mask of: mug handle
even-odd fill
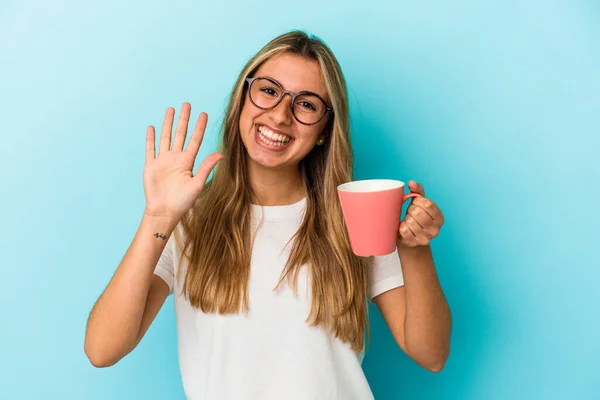
[[[404,195],[402,204],[404,205],[404,204],[409,198],[422,197],[423,197],[420,193],[416,193],[412,192],[408,194],[406,194]]]

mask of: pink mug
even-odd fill
[[[365,180],[348,182],[338,186],[338,194],[352,249],[355,255],[362,256],[380,256],[389,254],[396,250],[399,231],[400,218],[403,204],[407,199],[422,196],[417,193],[404,194],[405,183],[397,180],[377,179]]]

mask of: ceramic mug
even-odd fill
[[[408,198],[423,197],[417,193],[405,194],[405,183],[397,180],[381,179],[368,179],[370,180],[351,181],[338,186],[337,190],[353,253],[359,256],[379,256],[389,254],[396,250],[399,232],[400,218],[403,205]]]

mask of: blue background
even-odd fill
[[[2,1],[0,17],[1,208],[0,244],[2,253],[0,355],[0,397],[6,399],[183,399],[177,360],[174,315],[170,298],[139,347],[114,367],[95,370],[82,352],[87,314],[118,265],[138,227],[144,205],[142,178],[146,126],[160,126],[166,108],[191,101],[193,114],[209,113],[209,129],[199,159],[215,150],[217,129],[230,88],[245,61],[274,36],[296,27],[318,35],[330,45],[342,65],[350,88],[357,178],[417,179],[444,211],[447,222],[433,247],[440,278],[454,315],[451,357],[442,373],[434,374],[420,368],[396,347],[380,316],[373,307],[373,338],[363,366],[377,399],[600,399],[600,311],[599,198],[600,164],[597,160],[600,129],[600,4],[595,1],[368,1],[238,2],[224,1]]]

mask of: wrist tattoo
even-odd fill
[[[160,233],[157,233],[153,235],[157,238],[161,238],[162,240],[166,240],[167,236],[164,235]]]

